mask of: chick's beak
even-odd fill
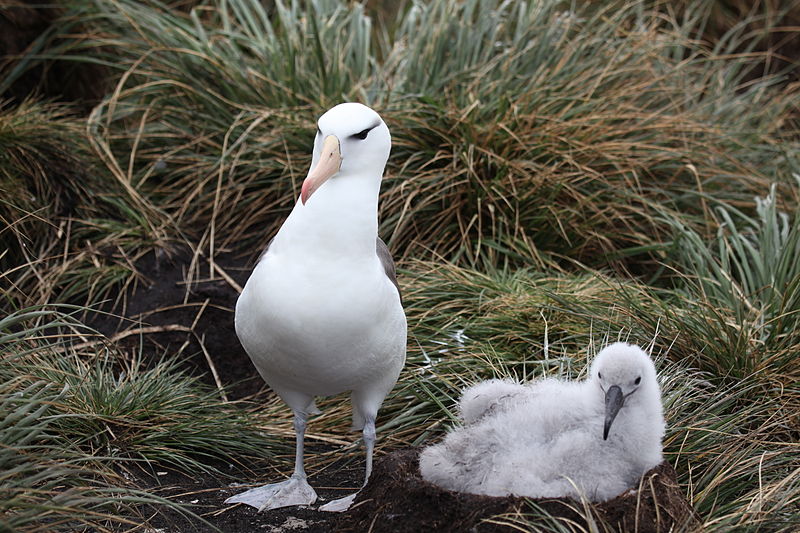
[[[614,385],[609,387],[605,395],[605,418],[603,436],[604,440],[607,440],[610,428],[618,413],[624,403],[624,396],[620,386]]]
[[[342,161],[339,139],[333,135],[329,135],[324,139],[319,160],[314,168],[312,168],[303,183],[301,190],[301,200],[304,205],[315,191],[326,181],[338,172],[340,169]]]

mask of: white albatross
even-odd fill
[[[460,410],[464,426],[449,433],[441,443],[425,448],[420,455],[420,472],[427,481],[450,490],[495,496],[560,497],[587,498],[593,501],[606,501],[636,486],[642,475],[662,461],[662,440],[665,428],[660,390],[654,366],[649,356],[637,346],[616,342],[600,351],[592,363],[589,377],[581,382],[546,379],[525,385],[499,380],[482,382],[466,390],[461,397]]]
[[[362,430],[366,453],[366,481],[371,473],[376,418],[379,407],[396,382],[405,360],[407,328],[393,262],[386,246],[378,237],[378,198],[383,172],[390,151],[391,139],[388,127],[374,110],[357,103],[341,103],[319,117],[310,170],[302,186],[300,198],[255,267],[236,304],[235,319],[236,334],[263,379],[293,411],[296,436],[295,472],[285,481],[255,488],[227,499],[225,503],[244,503],[262,510],[315,503],[317,495],[307,481],[303,463],[304,437],[308,416],[318,413],[313,399],[352,390],[353,430]],[[322,505],[321,510],[342,511],[348,508],[356,494]]]

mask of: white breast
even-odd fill
[[[383,381],[390,376],[395,379],[404,361],[406,334],[405,318],[397,291],[386,275],[376,256],[356,258],[344,255],[330,256],[304,256],[302,261],[285,254],[267,254],[256,267],[237,303],[236,312],[236,330],[240,340],[264,379],[272,388],[296,390],[317,396],[325,396],[359,388],[363,383]]]

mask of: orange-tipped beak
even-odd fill
[[[326,181],[340,170],[342,160],[339,141],[337,137],[333,135],[329,135],[324,140],[319,160],[316,166],[311,170],[302,184],[301,193],[301,200],[304,205],[315,191]]]

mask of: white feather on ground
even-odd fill
[[[503,380],[492,380],[480,383],[464,391],[459,405],[464,425],[448,434],[442,442],[424,449],[420,456],[420,470],[424,479],[446,489],[477,494],[497,496],[558,497],[587,498],[593,501],[606,501],[637,485],[641,476],[662,461],[662,443],[665,427],[661,397],[655,368],[649,356],[638,347],[623,343],[615,343],[603,349],[593,361],[588,379],[582,382],[547,379],[523,385]]]

